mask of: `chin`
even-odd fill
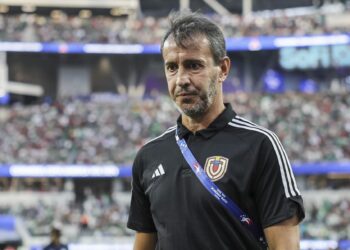
[[[204,107],[197,107],[193,106],[190,108],[184,108],[182,109],[182,113],[192,118],[198,118],[202,116],[206,113],[205,109],[202,108]]]

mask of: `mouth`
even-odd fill
[[[177,93],[176,96],[177,97],[188,97],[198,95],[196,93],[192,92],[179,92],[181,93]]]

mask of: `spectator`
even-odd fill
[[[60,239],[61,237],[61,230],[58,228],[53,227],[51,231],[50,238],[51,236],[51,241],[49,245],[45,246],[43,250],[68,250],[68,246],[61,243]]]

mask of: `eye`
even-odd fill
[[[197,63],[191,63],[189,66],[191,69],[196,70],[200,68],[200,65]]]
[[[188,62],[188,64],[186,66],[189,70],[196,71],[200,70],[202,68],[202,64],[197,62]]]
[[[178,68],[176,64],[171,63],[166,65],[166,70],[171,73],[176,72],[177,68]]]

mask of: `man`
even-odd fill
[[[59,228],[53,227],[50,234],[51,240],[50,244],[45,247],[44,246],[44,250],[68,250],[68,249],[67,245],[61,243],[60,240],[61,235],[61,231]]]
[[[163,40],[161,47],[170,96],[181,113],[176,126],[170,128],[158,137],[144,145],[137,155],[133,167],[132,199],[128,227],[137,231],[133,250],[152,250],[156,249],[173,250],[185,250],[266,249],[243,224],[254,222],[263,233],[271,250],[290,250],[299,249],[299,232],[298,225],[304,216],[302,199],[296,185],[287,156],[275,134],[237,116],[229,104],[224,104],[222,86],[230,68],[230,60],[226,55],[225,41],[222,32],[214,23],[197,13],[181,12],[173,16],[170,28]],[[176,133],[179,140],[184,139],[193,155],[204,170],[206,174],[217,187],[237,204],[249,217],[237,218],[208,191],[187,162],[187,156],[183,155],[177,143]]]

